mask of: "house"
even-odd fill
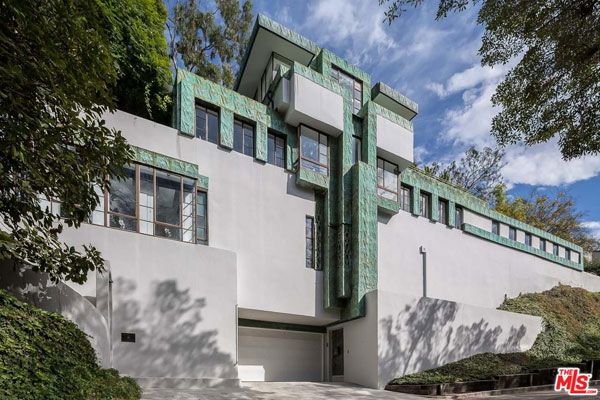
[[[265,16],[258,15],[233,91],[183,70],[177,70],[171,128],[120,111],[106,116],[107,125],[119,129],[135,151],[135,162],[127,167],[127,179],[113,181],[111,193],[99,193],[101,202],[86,225],[63,232],[62,239],[72,245],[94,244],[101,252],[111,273],[92,275],[83,286],[69,283],[60,287],[60,296],[70,297],[70,315],[92,336],[104,363],[138,379],[145,386],[182,387],[238,385],[240,381],[346,381],[380,389],[394,377],[438,366],[480,352],[509,352],[529,349],[542,328],[540,318],[495,310],[505,297],[548,289],[560,283],[600,291],[600,278],[584,273],[581,247],[489,209],[488,204],[456,187],[428,175],[413,166],[413,120],[418,114],[417,104],[382,82],[372,82],[369,74]]]

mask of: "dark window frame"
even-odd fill
[[[492,220],[492,231],[491,229],[492,234],[500,236],[500,222],[495,220]]]
[[[326,175],[322,174],[319,172],[311,170],[312,171],[320,174],[325,176],[329,176],[330,169],[329,168],[331,154],[330,149],[330,140],[329,136],[320,131],[302,123],[298,125],[298,133],[299,155],[299,164],[300,168],[308,169],[306,167],[302,167],[302,161],[306,161],[309,163],[325,168],[327,171]],[[305,127],[313,131],[317,132],[318,154],[320,160],[320,153],[321,137],[323,136],[327,138],[327,164],[324,164],[319,161],[315,161],[302,155],[302,144],[303,138],[302,131],[302,127]]]
[[[200,244],[208,246],[209,244],[209,214],[208,193],[205,189],[199,188],[197,186],[195,196],[195,202],[194,215],[195,221],[194,232],[194,236],[196,244]],[[205,215],[204,214],[205,221],[204,225],[205,235],[206,239],[199,239],[197,234],[198,224],[198,215],[197,211],[198,205],[198,193],[203,193],[205,197],[205,211],[204,209]]]
[[[463,208],[459,206],[455,206],[454,219],[455,217],[454,226],[457,229],[462,229],[463,219],[463,214],[464,210]]]
[[[553,244],[553,253],[552,253],[553,255],[558,257],[560,253],[558,244],[554,243]]]
[[[220,117],[220,110],[205,104],[201,103],[196,103],[194,110],[194,136],[202,140],[219,145],[220,141],[220,126],[221,122]],[[197,118],[197,113],[200,108],[207,114],[211,114],[216,117],[217,121],[217,134],[216,141],[209,140],[208,117],[205,117],[205,136],[207,137],[203,138],[198,135]]]
[[[571,259],[571,250],[569,248],[565,248],[565,255],[564,257],[565,259],[570,261]]]
[[[443,199],[438,199],[438,222],[445,224],[449,223],[448,222],[448,217],[449,203],[447,200]],[[443,213],[443,218],[442,216]]]
[[[287,140],[286,136],[276,133],[270,130],[267,135],[267,163],[272,165],[286,169],[287,151]],[[277,147],[277,140],[283,140],[283,153],[282,164],[281,166],[277,165],[275,156]],[[275,138],[274,139],[274,143],[273,162],[270,161],[269,147],[268,144],[271,137]]]
[[[341,68],[333,64],[331,66],[331,78],[337,83],[341,85],[340,80],[340,73],[353,80],[353,82],[351,90],[352,108],[354,115],[358,114],[363,105],[362,97],[363,95],[363,81],[359,79],[345,71]],[[360,107],[355,107],[355,100],[359,102]],[[360,89],[356,89],[357,83]],[[358,92],[358,98],[356,96]]]
[[[395,201],[397,202],[399,198],[399,193],[401,185],[399,183],[400,173],[398,165],[385,159],[381,157],[377,157],[376,163],[377,167],[377,187],[378,191],[377,195],[381,197],[386,197],[379,194],[379,189],[392,194],[396,197]],[[390,189],[385,187],[386,182],[385,179],[386,163],[394,167],[394,173],[396,177],[396,192]],[[379,184],[379,169],[380,171],[379,163],[380,159],[383,163],[382,170],[383,171],[382,178],[382,185]]]
[[[315,243],[316,235],[316,231],[315,220],[314,216],[306,215],[305,218],[305,264],[306,268],[316,269],[316,255],[315,249],[316,241]],[[311,254],[309,259],[306,254],[308,249],[309,239],[311,244]],[[307,224],[310,220],[310,230],[312,237],[309,238],[306,231],[309,225]]]
[[[400,183],[399,196],[400,194],[399,200],[400,198],[400,209],[402,210],[410,213],[412,210],[412,206],[413,188],[407,185],[401,184]],[[404,192],[408,193],[408,194],[405,199]],[[406,198],[408,200],[405,202]]]
[[[547,250],[547,241],[544,239],[540,238],[540,242],[539,246],[540,250],[544,251],[545,253]]]
[[[509,239],[515,241],[517,241],[517,232],[516,228],[512,227],[509,227]]]
[[[422,191],[419,194],[419,216],[426,218],[430,218],[431,216],[431,208],[432,206],[431,201],[432,197],[430,193]],[[421,199],[424,198],[428,201],[426,201],[425,213],[424,214]]]
[[[239,118],[236,116],[234,117],[233,126],[234,131],[233,134],[233,138],[234,142],[233,147],[233,151],[254,158],[256,157],[256,124],[252,123],[247,120]],[[247,127],[252,130],[252,154],[246,154],[246,132]],[[235,133],[236,125],[240,125],[242,130],[241,135],[241,141],[242,139],[241,147],[241,151],[237,150],[235,144]]]
[[[525,234],[524,241],[525,245],[532,246],[533,240],[531,233],[527,232],[525,232]]]

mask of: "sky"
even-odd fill
[[[512,65],[498,66],[494,68],[482,67],[478,52],[484,27],[477,24],[477,9],[469,8],[463,12],[449,15],[445,20],[435,21],[436,1],[424,2],[419,8],[410,10],[390,25],[384,21],[385,6],[379,6],[378,0],[254,0],[254,13],[262,13],[339,55],[370,74],[372,84],[383,81],[419,104],[419,113],[414,120],[415,161],[422,165],[434,162],[447,163],[460,158],[466,149],[472,146],[479,148],[496,145],[490,133],[491,118],[498,112],[498,108],[492,106],[491,99],[496,87]],[[562,160],[556,141],[529,147],[519,144],[507,147],[503,175],[511,196],[528,196],[534,193],[553,194],[563,189],[574,197],[578,210],[582,212],[587,227],[600,239],[600,156],[589,156],[567,162]]]

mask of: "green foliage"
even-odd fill
[[[522,353],[496,354],[486,353],[473,356],[430,370],[405,376],[392,382],[399,384],[427,384],[492,379],[497,375],[521,373],[541,368],[553,368],[567,364],[600,357],[600,293],[589,292],[583,289],[560,285],[544,292],[521,295],[513,299],[506,299],[498,309],[542,317],[544,326],[531,349]]]
[[[518,60],[517,65],[511,69],[492,97],[492,104],[501,106],[501,111],[493,118],[492,132],[500,145],[523,141],[529,145],[548,141],[556,136],[564,159],[570,159],[589,154],[598,154],[600,150],[600,15],[600,3],[596,0],[567,1],[557,0],[544,1],[508,0],[440,0],[436,20],[444,18],[450,13],[463,11],[470,3],[481,5],[477,22],[485,27],[480,53],[483,65],[492,66],[505,64],[512,60]],[[418,7],[424,0],[379,0],[379,4],[391,3],[385,15],[389,23],[404,13],[408,7]]]
[[[108,37],[116,74],[116,82],[113,90],[116,98],[116,105],[118,109],[143,117],[166,122],[168,116],[170,97],[165,94],[167,87],[171,82],[171,73],[166,40],[163,32],[167,16],[167,12],[162,0],[99,0],[104,17],[103,25]]]
[[[597,260],[591,261],[589,262],[584,260],[584,271],[592,274],[600,276],[600,259],[595,259]]]
[[[71,400],[91,400],[110,399],[131,400],[140,398],[141,390],[133,379],[120,377],[115,369],[102,369],[98,366],[96,355],[86,335],[71,322],[57,314],[45,312],[20,301],[0,290],[0,397],[4,400]]]
[[[101,118],[102,113],[113,109],[113,97],[109,88],[116,83],[116,74],[107,36],[102,25],[103,11],[96,0],[6,0],[0,8],[1,29],[0,40],[0,138],[0,218],[3,222],[3,231],[0,235],[0,259],[10,258],[33,265],[34,270],[48,272],[53,279],[67,279],[82,283],[90,270],[103,269],[103,259],[93,246],[84,247],[83,253],[60,242],[57,238],[65,225],[78,227],[89,215],[99,202],[93,186],[103,189],[108,188],[107,176],[123,177],[122,166],[130,160],[131,152],[120,132],[108,129]],[[62,200],[62,218],[40,207],[39,196]]]
[[[180,59],[187,70],[212,81],[229,87],[233,85],[236,73],[241,63],[249,37],[250,29],[253,17],[251,0],[246,0],[240,5],[240,0],[216,0],[216,6],[194,0],[176,0],[168,19],[167,28],[169,36],[169,53],[174,70]]]
[[[598,242],[584,226],[583,221],[584,214],[576,210],[573,198],[563,191],[559,192],[553,197],[546,195],[536,195],[533,191],[529,198],[518,197],[511,200],[506,197],[504,191],[506,186],[500,185],[493,190],[494,204],[494,209],[503,214],[548,232],[580,246],[585,250],[590,251],[598,248]]]

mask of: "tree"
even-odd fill
[[[528,145],[545,142],[557,136],[563,159],[572,159],[583,155],[600,153],[600,3],[596,0],[577,0],[573,1],[555,0],[544,1],[510,0],[472,0],[473,4],[482,3],[478,16],[478,23],[486,27],[479,53],[482,57],[482,64],[491,67],[517,59],[519,63],[510,70],[492,98],[493,105],[503,106],[492,122],[492,132],[501,146],[522,141]],[[385,16],[389,23],[403,14],[409,6],[417,7],[424,0],[392,0]],[[469,0],[440,0],[436,20],[444,18],[451,12],[463,11],[470,4]],[[379,0],[380,5],[391,0]]]
[[[117,76],[113,91],[116,98],[116,108],[143,117],[164,122],[168,121],[170,97],[165,94],[172,79],[164,29],[167,16],[167,12],[162,0],[100,0],[104,18],[103,26],[108,35],[110,49],[114,62]]]
[[[55,280],[85,281],[88,271],[105,267],[100,254],[93,246],[86,246],[80,251],[61,242],[59,237],[64,225],[78,227],[91,213],[98,203],[95,187],[104,190],[109,188],[108,176],[124,177],[122,166],[130,160],[132,154],[120,132],[106,127],[100,116],[114,108],[112,89],[118,76],[110,49],[109,37],[104,28],[104,11],[96,0],[4,0],[0,10],[0,131],[0,259],[11,259],[32,265],[34,270],[47,272]],[[61,199],[62,216],[55,215],[49,209],[40,207],[40,198]]]
[[[167,25],[167,29],[169,37],[169,54],[173,68],[176,69],[180,61],[188,71],[192,72],[215,82],[231,87],[234,82],[235,74],[241,63],[248,39],[253,18],[251,0],[245,0],[241,6],[239,0],[216,0],[216,9],[210,9],[208,5],[194,0],[177,0],[171,11]]]
[[[563,191],[558,192],[555,196],[551,197],[545,195],[539,196],[532,193],[528,198],[518,197],[512,200],[508,199],[505,195],[505,185],[498,185],[494,190],[494,200],[495,210],[503,214],[543,230],[580,246],[588,252],[598,248],[598,242],[583,225],[583,213],[577,211],[573,198]]]
[[[451,164],[444,168],[439,164],[434,162],[429,166],[424,167],[425,172],[451,183],[486,201],[491,200],[494,188],[502,183],[502,179],[501,170],[504,165],[502,161],[504,154],[501,149],[492,149],[487,147],[480,151],[471,146],[465,153],[458,163],[454,160]]]

